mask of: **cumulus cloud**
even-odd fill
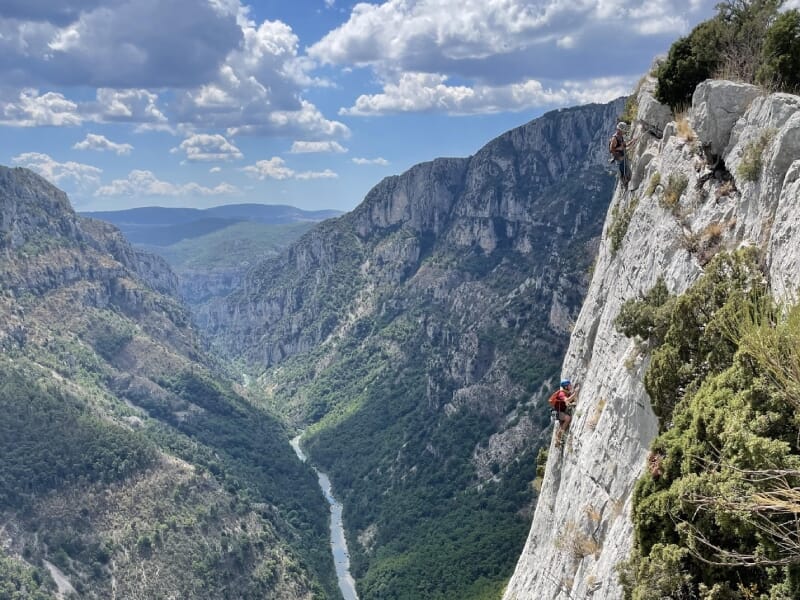
[[[117,90],[106,88],[101,88],[96,91],[96,103],[93,107],[97,120],[112,122],[159,123],[166,123],[168,119],[158,106],[158,96],[150,91],[142,89],[133,89]]]
[[[274,158],[261,160],[252,165],[242,168],[241,170],[251,176],[260,180],[269,179],[283,180],[290,179],[295,179],[304,180],[326,178],[337,178],[338,174],[329,169],[322,171],[307,171],[299,172],[287,167],[284,160],[279,157],[272,157]]]
[[[64,162],[59,162],[48,155],[43,153],[24,153],[11,158],[14,164],[31,169],[52,183],[58,185],[69,182],[85,187],[99,184],[102,170],[93,166],[72,161]]]
[[[0,124],[21,127],[50,126],[79,126],[84,119],[80,113],[78,104],[69,100],[62,93],[49,92],[41,94],[36,89],[24,89],[19,94],[19,98],[5,102],[0,102]]]
[[[89,133],[84,140],[73,145],[72,149],[85,150],[110,151],[119,155],[128,155],[133,149],[133,145],[126,143],[116,143],[111,141],[103,135],[93,134]]]
[[[177,184],[160,180],[150,170],[132,170],[125,179],[115,179],[108,185],[99,187],[93,195],[106,197],[117,196],[132,196],[136,197],[149,196],[209,196],[234,195],[240,193],[237,187],[227,183],[222,183],[212,188],[206,187],[194,182],[183,184]]]
[[[444,73],[487,84],[509,83],[526,79],[558,78],[569,72],[572,77],[587,77],[600,68],[605,72],[628,73],[641,70],[678,35],[687,32],[691,24],[712,11],[713,0],[668,0],[653,3],[649,0],[589,1],[555,0],[544,2],[525,0],[388,0],[381,3],[357,3],[347,21],[307,49],[309,56],[324,64],[371,66],[383,77],[400,72]]]
[[[222,171],[221,167],[216,166],[209,169],[209,173],[218,173]]]
[[[521,110],[533,107],[564,105],[568,103],[605,102],[627,93],[633,81],[620,78],[597,79],[585,82],[565,82],[559,88],[545,88],[541,82],[532,79],[518,83],[502,86],[480,86],[448,85],[446,75],[423,73],[404,73],[396,83],[387,83],[380,94],[359,96],[352,107],[341,109],[342,115],[361,116],[406,112],[444,112],[452,114],[467,114]]]
[[[318,63],[301,53],[299,39],[290,26],[278,20],[257,22],[251,17],[251,9],[239,0],[64,0],[60,2],[9,0],[0,11],[0,80],[8,89],[28,89],[20,98],[0,103],[0,120],[20,126],[73,125],[84,121],[137,123],[140,131],[164,130],[174,133],[188,126],[229,130],[229,135],[243,134],[331,139],[347,137],[349,130],[343,123],[326,118],[318,108],[303,98],[304,91],[310,86],[326,86],[332,83],[312,74]],[[83,89],[97,87],[96,101],[85,101]],[[72,89],[80,90],[81,100],[72,100]],[[161,104],[159,95],[169,100]]]
[[[333,141],[294,141],[291,148],[290,153],[346,153],[347,149],[337,142]]]
[[[381,157],[371,159],[365,158],[353,158],[352,162],[358,165],[372,165],[387,166],[389,165],[389,161]]]
[[[302,98],[303,87],[329,84],[308,75],[314,63],[307,58],[299,55],[299,39],[289,26],[279,21],[265,21],[258,25],[250,19],[245,11],[241,11],[237,19],[244,39],[240,48],[231,52],[215,77],[202,86],[190,90],[181,97],[178,104],[179,120],[197,125],[226,128],[229,135],[280,135],[325,138],[340,138],[349,136],[349,129],[341,122],[327,119],[313,104]]]
[[[240,45],[242,33],[236,22],[236,16],[220,2],[199,2],[195,0],[115,0],[111,2],[71,0],[55,3],[36,0],[30,9],[22,8],[21,0],[11,0],[14,5],[9,12],[5,5],[0,18],[0,74],[7,83],[26,79],[29,85],[87,85],[112,88],[177,86],[182,87],[200,84],[212,77],[231,51]]]
[[[172,149],[173,153],[181,151],[185,152],[187,160],[194,162],[223,161],[241,159],[243,155],[240,150],[223,136],[219,134],[194,134],[182,142],[179,146]]]

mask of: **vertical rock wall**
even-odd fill
[[[639,93],[639,110],[633,135],[640,138],[632,153],[633,178],[628,191],[618,186],[607,217],[592,284],[573,331],[562,374],[581,384],[579,404],[563,449],[551,445],[544,481],[528,540],[503,600],[585,599],[610,600],[623,597],[614,566],[628,557],[632,546],[631,499],[634,484],[644,470],[650,444],[657,432],[657,422],[642,382],[649,358],[637,344],[616,331],[613,323],[623,303],[649,290],[661,275],[672,293],[683,293],[699,276],[713,253],[754,244],[763,250],[771,287],[779,299],[797,301],[800,247],[800,97],[786,94],[766,95],[752,86],[712,80],[698,86],[686,121],[667,121],[669,113],[653,99],[654,80],[647,80]],[[748,166],[756,154],[762,162],[754,180],[748,180],[739,165]],[[676,206],[669,206],[667,189],[681,186],[685,187]],[[616,253],[612,250],[611,233],[625,231]],[[627,208],[631,219],[626,229],[619,221]],[[753,153],[754,144],[762,144],[763,150]],[[736,187],[725,180],[730,172]]]

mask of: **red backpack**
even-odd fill
[[[561,402],[559,395],[560,395],[561,390],[560,388],[551,394],[548,400],[549,405],[554,409],[558,411],[558,407]]]

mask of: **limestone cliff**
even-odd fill
[[[442,158],[415,166],[401,175],[386,178],[373,188],[355,211],[317,226],[278,258],[264,261],[250,271],[235,293],[200,317],[201,324],[229,354],[247,357],[252,363],[273,365],[290,356],[313,349],[358,312],[378,310],[382,292],[406,284],[417,274],[419,283],[436,278],[440,296],[466,280],[458,269],[439,268],[425,261],[442,248],[461,257],[495,260],[507,251],[530,261],[527,285],[547,296],[556,328],[568,326],[569,316],[563,305],[576,301],[574,282],[559,279],[555,263],[596,236],[593,228],[597,198],[608,192],[611,181],[608,176],[603,139],[622,109],[621,99],[604,106],[591,105],[555,111],[500,136],[470,158]],[[454,275],[450,279],[438,277],[440,271]]]
[[[753,86],[710,80],[697,86],[687,120],[673,121],[668,110],[653,100],[654,80],[646,80],[639,93],[635,136],[642,136],[632,153],[633,177],[629,191],[617,188],[608,214],[594,274],[585,303],[574,328],[562,372],[581,384],[579,406],[563,451],[551,446],[544,481],[527,544],[505,593],[504,600],[546,599],[622,598],[614,566],[627,557],[632,547],[631,494],[635,482],[644,470],[648,449],[659,428],[641,380],[649,359],[636,343],[616,331],[613,323],[623,302],[649,290],[661,275],[672,293],[682,293],[697,279],[714,253],[752,244],[762,249],[770,287],[779,300],[797,300],[800,242],[800,97],[786,94],[767,95]]]

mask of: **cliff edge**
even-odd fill
[[[613,323],[624,301],[640,297],[662,276],[670,292],[679,295],[695,282],[714,253],[752,245],[761,249],[770,289],[778,301],[797,301],[797,274],[800,263],[800,97],[788,94],[766,94],[754,86],[710,79],[697,87],[688,113],[674,121],[670,111],[653,99],[655,80],[646,78],[637,95],[638,109],[633,136],[640,139],[631,152],[633,178],[627,191],[618,186],[608,212],[592,282],[572,334],[562,373],[581,384],[579,403],[564,448],[551,446],[542,488],[528,540],[503,600],[596,598],[606,600],[623,597],[614,567],[629,556],[632,545],[631,498],[634,485],[645,469],[650,445],[659,428],[642,381],[649,359],[638,343],[617,331]]]

